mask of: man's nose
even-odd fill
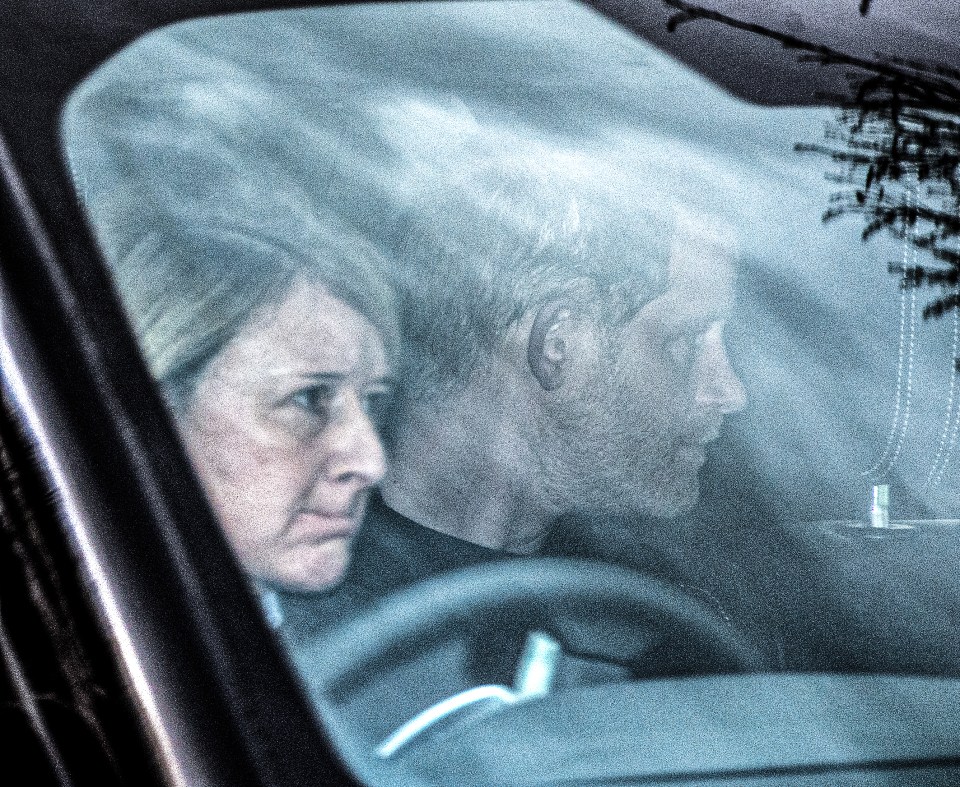
[[[340,482],[355,482],[360,489],[374,485],[382,479],[386,471],[386,458],[383,446],[376,429],[358,396],[349,395],[335,421],[325,431],[325,474],[329,479]]]
[[[718,338],[704,345],[699,365],[696,388],[696,403],[725,415],[743,410],[747,403],[746,391],[729,358],[722,338]]]

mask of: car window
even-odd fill
[[[957,299],[957,60],[949,43],[920,63],[896,35],[866,55],[847,39],[825,45],[789,17],[779,28],[669,2],[672,22],[640,36],[586,5],[552,2],[383,4],[234,15],[181,23],[141,38],[102,66],[73,93],[63,117],[63,139],[74,182],[128,318],[223,534],[319,709],[358,758],[418,751],[430,768],[431,745],[533,697],[644,678],[748,671],[944,675],[957,666],[954,576],[958,527],[960,310]],[[652,580],[660,616],[675,593],[695,612],[628,631],[582,610],[622,580],[619,568]],[[708,62],[683,48],[687,29],[735,31],[727,58]],[[752,58],[775,50],[780,70],[756,71]],[[599,607],[639,609],[638,599]]]

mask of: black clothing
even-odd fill
[[[345,581],[351,586],[354,594],[367,603],[439,574],[488,562],[513,558],[512,554],[479,545],[418,524],[388,507],[377,494],[371,501],[370,509],[355,543],[353,559]]]
[[[310,641],[350,619],[383,598],[434,576],[480,564],[518,558],[515,554],[484,547],[420,525],[389,508],[378,494],[371,497],[367,515],[354,543],[352,560],[344,578],[338,586],[326,593],[312,594],[278,593],[284,620],[281,631],[291,647]],[[618,554],[611,554],[609,548],[618,546],[603,539],[590,537],[591,527],[586,523],[566,522],[556,529],[539,554],[552,557],[590,558],[621,565],[665,582],[696,598],[741,633],[751,632],[757,639],[757,629],[742,613],[735,617],[729,613],[716,590],[706,588],[701,578],[691,580],[679,565],[648,545],[633,544],[632,550],[622,544]],[[658,659],[666,674],[684,670],[680,661],[672,656]],[[767,648],[773,662],[778,661],[775,652]],[[636,529],[624,527],[623,532],[628,533]]]
[[[515,558],[513,554],[484,547],[420,525],[389,508],[376,493],[371,497],[366,517],[354,541],[350,565],[342,581],[333,589],[324,593],[302,594],[283,592],[278,593],[284,618],[282,632],[291,643],[296,644],[315,637],[349,619],[382,598],[433,576],[484,563]]]
[[[377,603],[380,599],[432,577],[476,565],[516,559],[516,555],[480,546],[419,525],[389,508],[377,495],[372,500],[364,523],[354,542],[352,561],[342,582],[329,592],[317,594],[278,593],[283,619],[280,632],[293,654],[308,652],[302,649]],[[364,738],[376,743],[415,714],[470,687],[486,684],[512,685],[527,632],[515,626],[487,622],[484,629],[474,632],[467,647],[457,640],[429,643],[411,662],[405,658],[382,668],[350,699],[347,713]],[[668,675],[687,674],[726,668],[711,661],[712,655],[695,651],[682,637],[673,637],[669,631],[654,631],[649,650],[643,654],[643,664],[627,664],[611,654],[620,652],[617,628],[600,625],[591,633],[602,655],[579,655],[562,650],[555,666],[553,689]],[[699,598],[735,628],[739,629],[711,595],[681,580],[675,565],[654,550],[635,550],[630,566]],[[553,538],[541,554],[559,557],[601,557],[587,549],[587,534],[571,524],[564,537]],[[298,659],[308,686],[311,680],[309,662]]]

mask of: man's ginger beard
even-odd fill
[[[692,508],[699,496],[698,464],[683,460],[678,442],[678,418],[675,400],[657,401],[658,397],[642,397],[643,387],[627,370],[619,371],[612,359],[605,359],[598,370],[597,384],[589,390],[578,392],[553,408],[553,429],[541,436],[541,450],[534,452],[541,460],[541,477],[562,514],[675,516]]]

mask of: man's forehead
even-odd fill
[[[670,284],[711,278],[719,280],[732,278],[732,260],[737,256],[738,236],[733,226],[714,216],[706,215],[695,217],[687,213],[677,214],[672,234],[670,248],[669,271]]]
[[[736,246],[732,232],[717,232],[715,224],[706,224],[700,227],[688,223],[678,228],[671,241],[667,288],[641,310],[641,314],[663,323],[688,324],[692,322],[706,324],[727,318],[733,304],[735,276],[733,262]]]
[[[732,227],[719,224],[714,220],[697,226],[685,225],[678,227],[674,233],[671,242],[669,264],[669,287],[719,287],[724,290],[732,290],[734,274],[733,263],[737,253],[737,239]]]

